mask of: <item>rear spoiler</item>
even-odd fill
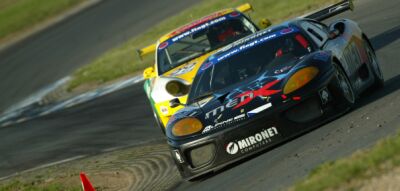
[[[137,49],[137,53],[140,59],[142,60],[144,56],[155,52],[156,50],[156,44],[152,44],[150,45],[138,50]],[[235,9],[243,13],[245,12],[252,11],[253,9],[251,5],[252,4],[246,3],[239,6]]]
[[[310,14],[301,17],[305,18],[312,19],[319,21],[321,21],[339,14],[348,10],[354,10],[354,7],[353,0],[344,0],[340,2],[327,7]]]
[[[154,53],[156,49],[156,44],[152,44],[148,46],[141,49],[138,49],[137,52],[138,55],[141,60],[144,58],[142,57],[148,54],[153,53]]]
[[[252,4],[246,3],[241,5],[237,7],[236,6],[236,10],[237,10],[243,13],[250,11],[254,10],[253,9],[251,5]]]

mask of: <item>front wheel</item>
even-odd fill
[[[334,63],[333,66],[335,70],[335,74],[334,75],[335,79],[333,88],[333,92],[332,92],[336,98],[348,108],[352,108],[356,100],[356,96],[353,88],[348,77],[340,65]]]
[[[374,82],[373,86],[379,88],[383,87],[384,85],[384,79],[383,74],[381,70],[380,65],[376,56],[375,52],[366,38],[365,36],[363,40],[364,42],[364,47],[365,47],[368,59],[369,68],[371,69],[374,77]]]

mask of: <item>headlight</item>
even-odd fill
[[[175,80],[171,81],[166,84],[166,89],[168,93],[176,97],[182,96],[188,93],[189,89],[188,85],[186,85],[179,81]]]
[[[172,134],[177,137],[189,135],[193,134],[202,130],[203,126],[201,122],[196,118],[186,118],[177,122],[172,128]]]
[[[284,87],[284,91],[283,89],[284,94],[288,94],[302,87],[308,83],[318,74],[319,70],[315,67],[307,67],[298,71],[289,78],[291,79],[289,79]]]

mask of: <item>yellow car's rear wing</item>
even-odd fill
[[[143,59],[143,55],[144,56],[155,52],[156,48],[156,44],[152,44],[148,46],[141,49],[138,49],[137,51],[138,55],[141,60]]]
[[[237,7],[236,6],[236,10],[237,10],[243,13],[245,12],[252,11],[253,9],[251,5],[252,4],[247,3],[245,4],[243,4]]]

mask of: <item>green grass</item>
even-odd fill
[[[72,90],[75,88],[84,84],[99,85],[114,79],[137,72],[151,65],[154,59],[149,56],[143,61],[139,61],[136,54],[136,49],[138,49],[155,42],[162,35],[184,24],[219,10],[236,6],[248,2],[252,4],[255,11],[249,14],[253,21],[257,23],[262,18],[269,18],[274,24],[285,19],[300,15],[306,12],[337,1],[338,0],[287,0],[283,1],[269,0],[237,0],[233,1],[219,0],[203,0],[202,2],[184,11],[157,24],[146,32],[130,40],[124,44],[109,51],[95,60],[91,63],[81,68],[74,72],[73,77],[68,86],[68,90]]]
[[[39,23],[79,3],[85,0],[0,0],[0,39],[4,39],[16,33],[26,30]]]
[[[372,177],[399,166],[400,164],[400,132],[396,136],[382,140],[369,150],[361,151],[355,153],[349,157],[326,163],[317,168],[304,180],[298,183],[292,188],[289,190],[300,191],[307,191],[332,190],[339,188],[348,187],[344,190],[353,190],[358,188],[352,188],[351,181],[362,180],[367,180]]]
[[[13,181],[11,182],[10,182],[5,185],[1,185],[0,187],[0,191],[14,191],[18,190],[29,191],[74,191],[80,191],[83,189],[79,186],[81,185],[78,185],[74,187],[66,187],[58,183],[52,184],[43,185],[43,183],[41,182],[35,182],[23,183],[19,181]]]

